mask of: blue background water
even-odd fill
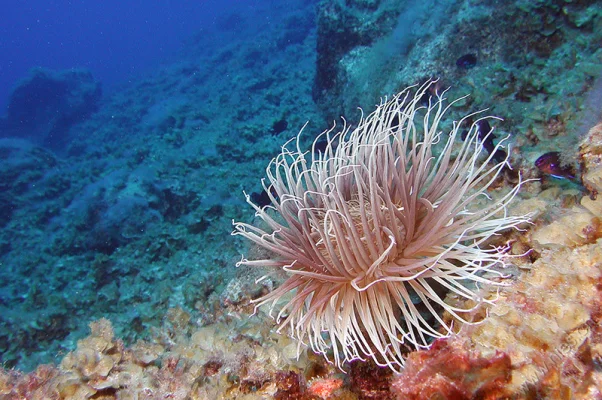
[[[226,11],[241,10],[254,7],[257,1],[245,0],[161,1],[157,0],[63,1],[24,0],[13,2],[3,2],[0,24],[0,115],[4,114],[10,91],[18,80],[24,77],[30,68],[41,67],[59,69],[82,67],[90,69],[98,80],[102,81],[105,90],[168,61],[181,46],[182,42],[200,31],[213,29],[219,17]]]

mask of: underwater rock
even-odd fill
[[[602,378],[592,358],[594,352],[598,358],[602,347],[602,336],[595,333],[592,327],[598,325],[600,318],[600,286],[602,258],[602,244],[599,240],[595,243],[573,248],[558,245],[542,253],[542,257],[527,267],[509,287],[491,295],[498,298],[487,314],[481,325],[467,326],[460,331],[458,335],[469,337],[474,349],[480,351],[483,357],[491,357],[502,351],[510,356],[512,380],[505,387],[515,395],[511,398],[531,399],[540,398],[560,399],[595,398],[602,396],[598,384]]]
[[[71,126],[85,119],[96,110],[101,96],[101,84],[94,79],[89,71],[80,69],[72,69],[61,71],[55,71],[39,68],[31,70],[30,76],[19,82],[11,94],[6,117],[0,120],[0,137],[16,137],[32,140],[35,144],[42,145],[55,149],[63,147],[69,130]]]
[[[284,50],[288,46],[302,43],[311,32],[314,27],[314,19],[307,15],[305,15],[298,13],[300,14],[294,14],[290,16],[283,21],[283,26],[281,34],[277,39],[277,45],[280,50]]]
[[[602,232],[601,227],[600,220],[584,207],[575,206],[546,226],[536,228],[532,234],[533,248],[538,251],[555,248],[559,245],[573,247],[595,242]]]
[[[264,319],[252,321],[236,321],[226,324],[222,323],[200,328],[189,337],[180,326],[175,330],[164,328],[156,333],[154,342],[140,341],[130,347],[126,347],[121,340],[114,337],[112,325],[106,318],[90,324],[91,334],[78,342],[76,349],[66,355],[58,366],[42,365],[29,374],[11,370],[0,369],[0,398],[12,400],[29,399],[86,399],[90,398],[115,399],[214,399],[269,398],[292,399],[286,395],[298,395],[306,390],[301,367],[307,363],[306,357],[295,360],[296,346],[287,338],[271,332]]]
[[[410,354],[407,361],[406,368],[398,378],[393,382],[392,387],[399,399],[432,399],[437,398],[446,399],[505,398],[512,394],[506,387],[511,379],[512,366],[509,357],[506,353],[500,352],[488,357],[483,357],[477,352],[470,349],[470,345],[462,338],[437,340],[430,349]]]
[[[582,168],[582,180],[584,185],[592,195],[595,198],[602,189],[602,122],[589,130],[586,136],[581,143],[579,149],[580,161]]]
[[[33,145],[26,140],[5,138],[0,140],[0,227],[4,226],[10,221],[12,214],[21,207],[36,204],[37,209],[42,210],[48,203],[48,210],[52,200],[62,195],[71,185],[69,175],[64,173],[63,167],[59,165],[59,161],[51,151]],[[45,224],[43,219],[40,223]]]
[[[402,8],[400,0],[385,0],[377,1],[352,0],[344,2],[323,2],[318,6],[317,29],[317,53],[316,70],[313,88],[313,97],[317,104],[322,105],[325,110],[339,103],[337,95],[340,86],[344,84],[344,74],[339,64],[343,57],[357,47],[370,45],[380,37],[392,31]],[[340,110],[331,110],[336,115],[340,115]]]

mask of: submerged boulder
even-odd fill
[[[85,119],[96,110],[101,96],[101,84],[94,79],[89,71],[80,69],[72,69],[61,71],[54,71],[40,68],[36,68],[31,71],[29,76],[18,83],[10,96],[6,117],[0,119],[0,137],[14,137],[28,139],[36,144],[56,149],[63,146],[69,129],[72,125]]]

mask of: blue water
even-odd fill
[[[244,12],[246,8],[252,8],[256,2],[251,0],[161,1],[157,0],[91,1],[57,1],[25,0],[16,2],[6,2],[2,6],[2,17],[0,23],[0,115],[4,114],[10,92],[18,80],[24,77],[32,67],[60,69],[83,67],[92,71],[95,78],[101,81],[106,90],[112,88],[117,84],[133,79],[167,61],[182,47],[182,42],[203,30],[214,30],[216,25],[225,13],[235,11]]]

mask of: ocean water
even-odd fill
[[[503,6],[497,2],[458,0],[431,0],[421,3],[398,0],[310,0],[110,1],[45,2],[30,0],[2,6],[0,33],[0,362],[5,368],[32,371],[40,364],[57,363],[89,332],[88,323],[106,317],[127,347],[139,340],[152,340],[165,325],[169,310],[183,310],[193,327],[204,327],[233,314],[245,319],[252,310],[249,301],[267,288],[253,283],[256,276],[241,276],[235,265],[251,246],[231,234],[233,221],[253,221],[253,211],[245,200],[245,192],[257,203],[268,198],[260,183],[269,162],[305,125],[299,144],[307,150],[319,133],[344,119],[353,127],[361,118],[360,107],[368,113],[383,99],[408,86],[438,78],[437,91],[449,88],[448,98],[470,95],[451,112],[457,115],[483,110],[502,119],[494,123],[495,141],[509,135],[510,159],[515,171],[502,185],[510,185],[520,175],[542,180],[544,186],[583,190],[578,180],[534,166],[536,158],[554,151],[562,154],[564,167],[578,171],[577,146],[589,126],[601,119],[602,9],[597,2],[513,1]]]
[[[11,90],[19,80],[25,78],[30,68],[41,67],[59,70],[74,68],[86,68],[93,71],[95,78],[101,82],[106,90],[135,79],[165,63],[169,63],[186,40],[203,31],[213,31],[230,12],[244,13],[256,5],[251,1],[211,1],[175,3],[133,1],[102,3],[84,1],[78,2],[57,2],[25,1],[18,4],[7,4],[3,6],[3,16],[1,28],[2,40],[0,47],[2,54],[2,64],[0,72],[0,109],[5,110]]]

